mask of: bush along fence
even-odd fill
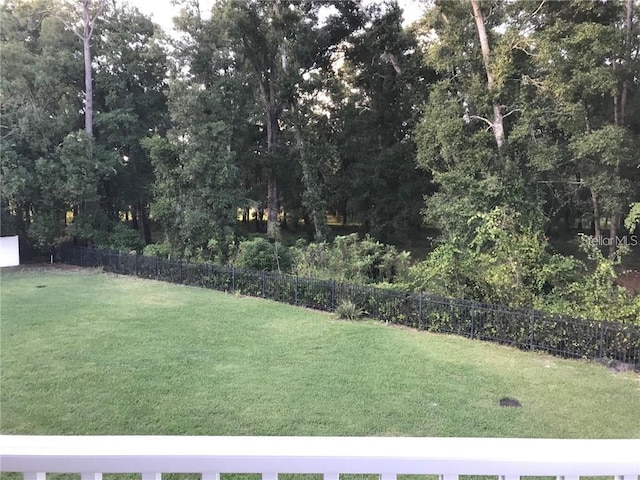
[[[198,264],[92,248],[63,246],[56,249],[53,261],[85,267],[99,267],[109,272],[265,298],[324,311],[334,311],[342,301],[351,300],[368,316],[390,324],[402,325],[434,332],[452,334],[510,345],[521,349],[541,351],[564,357],[613,360],[640,367],[640,325],[584,320],[549,314],[529,309],[515,308],[460,299],[453,299],[427,294],[393,290],[366,285],[347,284],[329,280],[321,280],[271,272],[250,270],[209,264]]]

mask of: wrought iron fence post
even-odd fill
[[[156,257],[156,261],[155,276],[156,280],[159,280],[159,259],[160,261],[159,257]]]
[[[298,275],[295,276],[294,287],[294,297],[295,305],[298,305],[298,289],[299,283]]]
[[[471,324],[470,339],[474,340],[475,320],[475,300],[472,300],[471,305]]]
[[[529,346],[530,350],[534,350],[534,340],[535,320],[535,310],[532,310],[531,313],[530,327],[529,338]]]
[[[418,314],[419,316],[418,321],[418,325],[420,328],[423,324],[423,314],[422,310],[423,306],[423,296],[422,292],[420,292],[418,298],[418,304],[419,310]]]
[[[231,270],[232,276],[232,280],[231,291],[234,292],[235,292],[236,288],[235,281],[235,267],[236,266],[232,265]]]
[[[83,250],[84,249],[80,248],[80,266],[83,267],[84,267]]]
[[[264,269],[262,272],[262,297],[265,298],[266,290],[266,272]]]
[[[599,342],[599,358],[603,358],[604,352],[604,321],[601,321],[600,329]]]
[[[182,258],[179,262],[179,283],[182,284],[183,282],[183,263]]]
[[[134,275],[139,276],[138,273],[138,266],[139,268],[138,261],[138,255],[136,252],[134,259]]]
[[[377,288],[375,287],[369,287],[372,289],[373,305],[373,318],[377,318],[379,313],[378,304]]]
[[[336,307],[336,297],[335,299],[336,293],[336,281],[332,279],[331,286],[331,311],[334,311]]]

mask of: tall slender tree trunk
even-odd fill
[[[318,182],[314,177],[311,171],[311,166],[306,155],[304,142],[297,127],[295,130],[296,141],[299,153],[303,176],[303,183],[309,195],[314,197],[313,190],[318,186],[313,184]],[[315,199],[311,199],[308,205],[306,205],[310,212],[314,228],[314,240],[318,242],[323,242],[325,238],[326,217],[320,208]]]
[[[93,97],[92,74],[92,63],[90,43],[89,22],[89,15],[86,9],[83,12],[83,19],[85,23],[84,27],[83,44],[84,65],[85,75],[85,131],[89,137],[93,137]],[[85,0],[85,4],[88,2]]]
[[[625,77],[623,81],[621,94],[620,97],[620,122],[624,124],[625,120],[627,99],[628,98],[630,67],[632,50],[633,18],[633,10],[634,4],[633,0],[626,0],[626,7],[625,30]]]
[[[593,213],[594,235],[597,240],[601,240],[601,229],[600,210],[598,202],[598,197],[596,192],[591,187],[591,197]]]
[[[267,235],[271,238],[278,238],[280,233],[278,213],[279,214],[277,177],[272,165],[270,167],[267,176]],[[277,114],[272,95],[266,98],[267,109],[266,114],[267,138],[267,149],[271,157],[275,157],[276,153],[277,139],[279,130]],[[271,158],[272,163],[274,158]]]
[[[151,244],[151,239],[150,228],[145,206],[140,202],[138,202],[135,208],[135,212],[131,212],[135,215],[135,219],[141,242],[145,245]]]
[[[614,123],[617,125],[625,126],[626,121],[626,108],[628,100],[629,82],[629,77],[631,74],[631,65],[633,25],[633,10],[634,4],[633,0],[626,0],[625,5],[625,34],[622,73],[623,71],[623,79],[619,97],[614,94]],[[617,235],[622,212],[620,209],[612,214],[609,240],[609,257],[614,259],[617,249]],[[620,164],[618,159],[615,169],[615,174],[617,178],[621,177]],[[613,64],[614,71],[617,69],[615,61]]]
[[[93,100],[92,67],[91,41],[97,19],[104,9],[106,5],[106,0],[82,0],[82,5],[80,14],[82,18],[82,25],[79,29],[74,23],[69,21],[69,16],[62,14],[56,17],[82,41],[83,47],[84,73],[85,87],[85,131],[89,137],[93,137]],[[75,15],[76,11],[72,13]]]
[[[490,94],[494,94],[496,86],[494,77],[491,71],[490,60],[491,62],[491,53],[488,36],[485,25],[486,21],[480,5],[480,0],[471,0],[473,10],[473,14],[477,30],[481,48],[482,56],[487,78],[487,87]],[[495,99],[492,101],[493,117],[491,124],[497,147],[500,149],[506,142],[502,109],[501,105]]]
[[[267,236],[275,239],[279,237],[279,222],[278,215],[279,211],[278,206],[278,193],[276,176],[273,172],[269,172],[268,176],[267,195]]]
[[[77,36],[82,40],[83,46],[84,67],[85,81],[85,131],[89,137],[93,137],[93,99],[92,66],[91,42],[96,20],[105,7],[106,0],[97,0],[97,7],[93,6],[94,0],[83,0],[82,5],[82,33],[76,32]]]
[[[620,218],[618,214],[614,214],[611,218],[610,234],[609,239],[610,240],[609,247],[609,258],[613,259],[617,250],[617,242],[618,226]]]

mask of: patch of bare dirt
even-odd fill
[[[10,267],[2,267],[2,273],[11,272],[36,272],[57,270],[62,271],[83,271],[90,270],[89,268],[81,267],[73,265],[58,263],[50,264],[52,263],[31,263],[27,264],[23,264],[18,266]]]
[[[640,272],[635,270],[628,270],[620,273],[616,281],[617,285],[621,286],[625,288],[631,293],[635,295],[640,295]]]
[[[508,398],[509,397],[504,397],[499,400],[499,405],[503,407],[520,407],[522,406],[520,402],[516,399]]]
[[[640,365],[634,365],[616,360],[602,358],[604,359],[598,359],[597,361],[606,367],[611,371],[615,373],[622,373],[632,371],[636,373],[640,373]]]

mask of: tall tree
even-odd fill
[[[351,1],[334,4],[338,13],[329,17],[323,26],[318,19],[318,11],[323,2],[257,1],[222,1],[216,4],[210,20],[187,21],[198,16],[198,8],[186,9],[185,25],[195,26],[199,24],[202,32],[215,32],[217,45],[230,53],[232,77],[242,79],[235,84],[243,91],[246,87],[245,82],[254,87],[257,93],[254,98],[262,117],[258,122],[258,126],[263,136],[263,145],[256,153],[266,189],[267,232],[272,238],[279,235],[280,202],[289,192],[284,192],[282,186],[290,184],[282,178],[299,169],[290,164],[294,157],[290,154],[293,147],[289,142],[289,134],[295,135],[296,129],[284,120],[285,116],[298,108],[308,90],[304,86],[308,72],[330,69],[331,55],[337,46],[361,20],[357,13],[357,6]],[[298,148],[305,142],[299,142],[300,138],[294,141],[299,154],[306,150]],[[204,49],[208,51],[207,45],[198,45]],[[307,157],[298,155],[298,161]],[[292,114],[290,118],[302,118]]]
[[[492,70],[492,58],[489,38],[486,27],[486,18],[482,9],[480,0],[471,0],[473,14],[480,43],[483,63],[486,73],[487,83],[487,87],[489,95],[495,95],[496,88],[496,84]],[[494,135],[497,147],[500,148],[504,145],[506,140],[505,136],[502,109],[496,98],[492,98],[493,120],[489,122]]]
[[[332,123],[334,127],[340,162],[337,178],[332,181],[338,191],[332,206],[346,219],[348,209],[354,215],[354,220],[362,222],[364,228],[383,241],[405,241],[420,228],[421,221],[419,213],[424,194],[428,193],[431,187],[428,175],[415,169],[415,145],[411,132],[420,118],[429,87],[435,76],[434,71],[422,64],[417,39],[413,31],[404,29],[402,25],[402,11],[395,1],[372,6],[364,12],[368,22],[357,34],[352,36],[344,50],[345,65],[340,71],[341,89],[333,97]]]
[[[629,175],[638,166],[632,153],[637,136],[626,113],[628,97],[632,91],[635,96],[639,85],[634,79],[638,70],[638,35],[633,33],[633,4],[626,3],[576,2],[543,5],[535,21],[535,31],[533,37],[537,47],[536,63],[538,68],[538,82],[542,95],[550,95],[555,103],[560,129],[568,140],[573,157],[571,161],[578,179],[586,188],[590,198],[595,237],[602,238],[601,217],[609,217],[611,254],[615,252],[617,231],[623,214],[632,199],[633,190]]]
[[[1,189],[3,202],[12,214],[17,234],[40,244],[49,244],[65,230],[64,208],[58,199],[53,203],[48,200],[54,193],[54,179],[42,176],[36,166],[40,159],[54,162],[56,147],[62,143],[68,133],[80,128],[82,119],[79,113],[82,107],[77,95],[81,89],[82,65],[77,56],[77,40],[58,20],[44,13],[49,4],[44,2],[6,2],[0,5],[2,53],[0,58],[2,77],[0,84],[2,147],[0,151],[2,175]]]
[[[517,22],[511,24],[503,2],[469,3],[438,1],[427,13],[421,26],[425,41],[425,61],[441,74],[441,79],[431,91],[422,120],[416,131],[416,141],[418,145],[418,165],[431,173],[439,187],[438,192],[428,198],[425,212],[426,220],[437,225],[449,240],[457,239],[465,243],[471,240],[470,224],[479,212],[487,213],[497,206],[505,206],[507,211],[521,212],[521,220],[540,228],[542,223],[541,192],[537,184],[531,180],[537,173],[525,135],[530,135],[532,127],[527,121],[530,115],[526,106],[536,107],[536,103],[529,103],[532,95],[524,82],[530,68],[523,35]]]
[[[27,2],[8,2],[2,5],[3,34],[2,79],[2,172],[3,176],[2,203],[13,216],[18,233],[41,245],[48,245],[69,235],[81,241],[104,242],[113,224],[120,220],[119,213],[128,209],[113,200],[124,192],[125,178],[130,178],[126,168],[137,164],[140,157],[131,147],[161,123],[153,109],[163,109],[164,67],[140,52],[143,38],[138,31],[118,46],[112,33],[120,26],[126,29],[126,22],[113,22],[109,33],[102,23],[94,24],[100,8],[91,11],[84,24],[93,38],[91,48],[99,54],[93,58],[92,69],[97,67],[100,79],[97,92],[98,109],[95,123],[83,100],[83,50],[77,39],[85,34],[80,12],[91,5],[31,1]],[[139,117],[132,120],[122,103],[127,98],[137,104],[132,114]],[[142,70],[126,78],[125,71],[136,66]],[[72,8],[77,17],[62,15],[66,8]],[[106,38],[113,42],[110,48],[104,48]],[[138,57],[127,55],[132,50],[138,51]],[[80,133],[84,114],[85,131]],[[67,22],[72,18],[78,18],[78,22]]]
[[[239,200],[237,193],[237,172],[234,153],[231,149],[233,129],[223,120],[216,119],[219,106],[209,92],[181,85],[173,87],[170,102],[172,126],[165,137],[157,135],[145,142],[154,166],[155,178],[155,197],[152,206],[152,214],[160,223],[165,231],[166,239],[176,254],[187,258],[225,261],[228,257],[233,238]]]
[[[234,61],[223,34],[201,18],[197,1],[183,5],[184,11],[178,19],[178,26],[183,36],[174,41],[174,64],[169,81],[169,99],[168,104],[170,124],[166,132],[158,130],[152,138],[143,142],[150,156],[155,177],[151,213],[163,228],[166,241],[177,255],[184,257],[223,261],[227,259],[233,239],[237,210],[242,203],[239,193],[239,179],[235,147],[240,139],[247,140],[250,136],[238,125],[248,114],[245,105],[252,92],[233,67]]]
[[[54,14],[59,13],[57,16],[65,25],[69,29],[81,40],[83,48],[85,95],[84,110],[85,108],[85,131],[89,137],[93,137],[93,69],[91,44],[97,20],[104,10],[106,4],[106,0],[76,0],[76,1],[64,4],[62,9],[66,11],[58,12],[54,10]],[[73,18],[80,18],[80,21],[74,21]]]
[[[154,133],[164,133],[168,127],[167,102],[168,85],[166,75],[168,66],[162,33],[152,21],[135,9],[123,5],[106,9],[96,31],[94,44],[95,94],[96,113],[95,118],[95,136],[99,143],[118,153],[121,163],[117,176],[103,186],[104,196],[104,207],[114,222],[119,221],[121,214],[131,213],[133,227],[138,230],[142,244],[151,243],[149,213],[153,182],[153,169],[147,152],[141,145],[142,140]]]

